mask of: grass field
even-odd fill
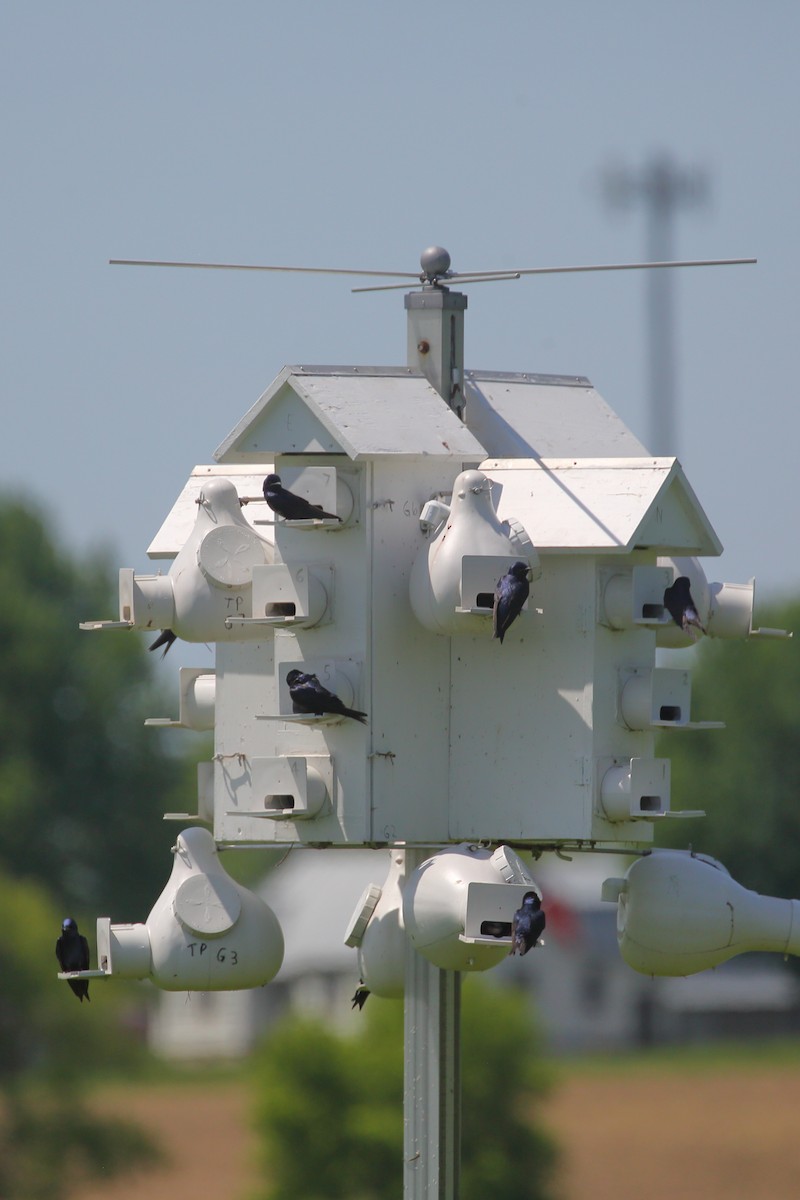
[[[556,1083],[543,1111],[545,1120],[562,1147],[561,1200],[793,1200],[800,1195],[800,1042],[755,1047],[669,1052],[621,1058],[601,1058],[556,1065]],[[209,1078],[205,1083],[167,1082],[160,1084],[104,1087],[96,1096],[102,1110],[122,1113],[154,1131],[170,1158],[164,1169],[80,1189],[81,1200],[195,1200],[199,1196],[213,1196],[217,1200],[246,1200],[256,1180],[252,1162],[253,1142],[248,1123],[248,1092],[242,1080]],[[401,1197],[400,1163],[395,1196]]]

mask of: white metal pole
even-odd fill
[[[404,1077],[404,1200],[457,1200],[460,1153],[460,973],[440,970],[421,956],[408,938],[406,942],[404,1019],[405,1070]],[[429,855],[428,851],[408,850],[407,854],[407,875]]]

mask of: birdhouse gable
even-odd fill
[[[699,556],[722,554],[723,547],[682,470],[677,460],[672,460],[673,466],[632,537],[633,546],[656,547],[665,553]]]
[[[461,423],[423,376],[398,368],[342,368],[286,367],[214,454],[219,463],[270,461],[278,454],[345,454],[354,461],[386,456],[412,458],[431,457],[476,460],[486,455],[486,449]]]
[[[540,552],[562,553],[631,551],[642,546],[683,555],[719,555],[723,548],[690,486],[676,458],[628,458],[588,459],[487,460],[479,467],[497,486],[496,509],[501,519],[513,516],[522,521]]]

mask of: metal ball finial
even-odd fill
[[[420,264],[425,277],[430,280],[443,276],[449,271],[451,263],[450,254],[442,247],[433,245],[423,251],[420,258]]]

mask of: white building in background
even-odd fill
[[[548,920],[544,945],[522,958],[510,958],[483,977],[490,985],[522,988],[529,992],[548,1045],[555,1053],[630,1047],[651,1043],[797,1031],[800,1027],[800,980],[777,956],[749,955],[688,978],[647,978],[631,970],[620,958],[616,938],[616,906],[599,900],[601,881],[619,871],[620,860],[607,855],[581,855],[566,863],[550,853],[536,863],[536,877],[543,890]],[[233,1058],[245,1055],[281,1015],[290,1010],[314,1015],[343,1031],[357,1032],[363,1015],[351,1003],[359,981],[356,951],[343,944],[347,924],[367,884],[383,882],[389,865],[387,850],[294,850],[258,889],[278,917],[284,932],[286,949],[282,968],[272,984],[249,992],[159,993],[148,1030],[151,1047],[171,1059]],[[401,1003],[374,999],[370,1003]]]

